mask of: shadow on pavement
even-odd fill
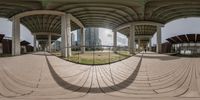
[[[50,63],[49,58],[48,60],[47,56],[44,57],[46,57],[46,61],[48,65],[50,71],[53,78],[57,83],[57,84],[63,88],[74,92],[78,92],[93,93],[106,93],[111,92],[118,91],[127,87],[133,83],[135,79],[138,74],[141,64],[143,56],[141,56],[136,68],[133,72],[128,78],[121,82],[117,84],[113,84],[113,86],[101,87],[94,87],[96,88],[90,87],[85,87],[77,86],[76,84],[72,84],[62,79],[55,71]]]

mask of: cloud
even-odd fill
[[[184,34],[196,33],[197,35],[197,33],[200,34],[200,27],[199,29],[200,22],[200,18],[191,17],[189,18],[183,18],[172,21],[166,24],[165,27],[162,28],[162,42],[166,42],[166,39],[177,35]],[[156,44],[156,34],[155,34],[152,39],[152,43],[155,44]]]
[[[12,37],[12,22],[7,19],[3,18],[0,18],[0,34],[5,34],[7,38],[8,37]],[[31,43],[32,46],[33,44],[33,37],[31,33],[24,25],[20,25],[20,31],[21,35],[20,33],[21,37],[20,35],[21,42],[23,40],[25,40]]]
[[[196,18],[192,17],[194,18],[184,18],[176,20],[173,21],[166,24],[165,27],[162,28],[162,42],[166,42],[166,39],[173,36],[181,34],[196,33],[200,34],[200,27],[199,29],[200,22],[200,18]],[[100,39],[102,40],[102,44],[105,45],[112,45],[113,43],[113,39],[112,41],[113,34],[112,30],[103,28],[100,28],[99,33],[100,31]],[[7,37],[11,37],[12,35],[12,22],[7,19],[3,18],[0,18],[0,31],[1,35],[2,33],[6,35]],[[33,37],[31,33],[25,26],[21,25],[21,40],[25,40],[33,44]],[[156,44],[156,35],[154,35],[152,39],[152,43],[155,44]],[[122,37],[127,40],[126,36],[122,35],[119,34],[118,36]]]

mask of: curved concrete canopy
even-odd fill
[[[113,29],[119,26],[130,22],[143,21],[150,21],[164,24],[168,22],[179,18],[188,17],[200,16],[200,0],[80,0],[40,0],[32,0],[28,1],[20,0],[15,1],[11,0],[0,0],[0,17],[10,18],[17,14],[22,13],[26,11],[41,10],[50,10],[59,11],[72,14],[74,16],[78,19],[83,23],[85,27],[103,27]],[[32,16],[27,16],[21,19],[22,23],[33,32],[47,32],[60,33],[60,17],[53,15],[34,15]],[[136,28],[136,36],[138,32],[139,33],[151,34],[155,33],[154,29],[146,26],[139,26],[139,29]],[[78,29],[77,25],[72,24],[72,30]],[[140,28],[141,27],[146,27],[148,28]],[[140,30],[142,29],[142,33]]]
[[[139,38],[141,42],[141,44],[146,44],[150,41],[148,40],[153,36],[151,35],[155,33],[157,29],[156,30],[157,27],[156,26],[148,25],[139,25],[135,27],[136,31],[135,35],[136,37],[136,43],[138,38]],[[120,32],[127,36],[128,38],[130,34],[130,30],[128,26],[127,28],[125,28],[119,31]]]
[[[30,16],[22,17],[21,20],[22,24],[23,24],[33,33],[45,32],[56,33],[61,33],[61,18],[60,16],[52,15],[34,15]],[[78,29],[80,27],[77,25],[72,21],[71,20],[72,30]]]

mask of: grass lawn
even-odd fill
[[[128,51],[120,51],[116,53],[112,52],[100,52],[102,51],[94,52],[87,51],[83,54],[81,54],[77,52],[72,52],[72,56],[71,57],[63,58],[64,59],[68,61],[70,61],[82,64],[106,64],[122,60],[131,56]],[[53,52],[55,53],[51,53],[56,56],[61,57],[61,56],[60,52]]]
[[[11,57],[13,55],[9,54],[0,54],[0,57]]]

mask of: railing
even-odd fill
[[[97,65],[108,64],[122,60],[127,58],[131,56],[128,51],[128,47],[126,46],[117,46],[117,47],[101,45],[102,46],[72,46],[68,48],[71,48],[72,54],[70,57],[62,58],[64,59],[75,63],[91,65]],[[61,57],[61,56],[60,52],[53,52],[52,54],[56,55]],[[82,53],[81,48],[85,48],[85,52],[83,52]]]

